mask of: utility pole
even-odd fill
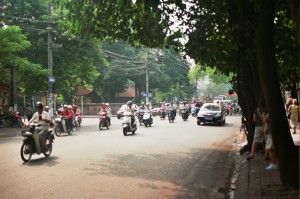
[[[146,103],[150,102],[149,101],[149,75],[148,60],[148,50],[147,48],[146,57],[147,58],[146,65]]]
[[[53,88],[52,86],[55,80],[53,76],[53,65],[52,48],[52,22],[51,5],[51,1],[49,0],[48,3],[48,28],[47,26],[48,34],[48,68],[49,72],[48,87],[48,104],[50,109],[54,114],[53,105]]]

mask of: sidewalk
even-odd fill
[[[245,152],[240,158],[240,162],[238,175],[236,183],[236,189],[234,195],[234,199],[296,199],[300,198],[299,192],[291,189],[283,188],[280,181],[280,174],[278,170],[269,171],[265,169],[270,163],[270,161],[264,161],[264,154],[260,152],[255,153],[255,158],[249,161],[246,159],[249,154]],[[295,145],[300,145],[299,129],[297,129],[297,134],[292,134]]]

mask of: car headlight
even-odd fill
[[[221,113],[219,112],[214,116],[219,117],[221,117]]]
[[[203,114],[200,112],[198,112],[197,117],[203,117]]]

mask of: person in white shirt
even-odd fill
[[[41,152],[41,144],[43,148],[44,147],[46,143],[45,142],[45,136],[47,133],[50,125],[50,121],[51,119],[49,115],[46,111],[43,111],[43,103],[41,102],[37,102],[36,105],[36,109],[37,111],[28,122],[24,124],[27,125],[31,123],[35,123],[39,125],[35,128],[34,135],[33,135],[36,145],[36,149],[38,154],[42,153]]]

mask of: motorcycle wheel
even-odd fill
[[[99,129],[102,130],[103,130],[103,122],[99,122]]]
[[[54,130],[56,136],[59,137],[61,134],[61,132],[59,128],[57,126]]]
[[[123,128],[123,132],[124,136],[126,136],[128,132],[128,129],[127,128]]]
[[[109,129],[109,125],[107,121],[106,126],[106,128]]]
[[[74,134],[73,133],[73,129],[72,127],[68,133],[70,135]]]
[[[46,146],[47,150],[43,152],[44,156],[46,157],[50,156],[50,155],[52,151],[52,142],[51,138],[47,138],[49,139],[46,139]]]
[[[24,142],[21,147],[20,153],[21,157],[24,162],[28,162],[31,158],[32,157],[32,153],[31,149],[30,144]],[[26,151],[26,155],[25,153]]]

